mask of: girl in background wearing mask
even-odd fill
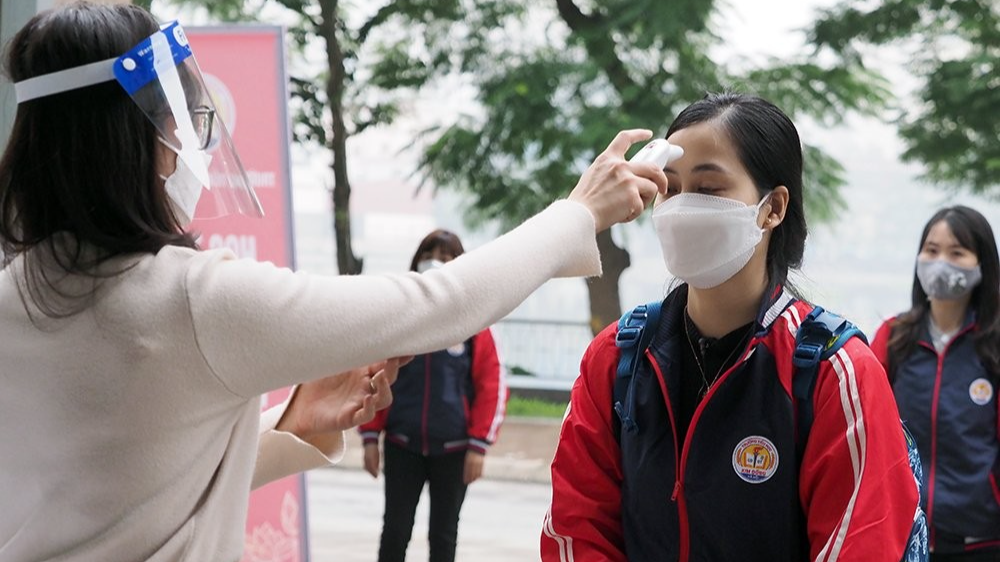
[[[896,562],[902,558],[918,506],[918,490],[908,463],[907,448],[882,368],[866,345],[855,337],[819,367],[813,399],[815,418],[800,462],[796,457],[792,354],[797,326],[814,306],[799,299],[787,286],[788,271],[801,265],[806,235],[800,141],[793,123],[775,106],[760,98],[735,94],[712,94],[683,110],[668,129],[667,141],[684,149],[684,156],[667,167],[668,194],[653,210],[653,220],[669,270],[683,282],[666,295],[655,335],[635,376],[635,432],[624,431],[613,407],[613,389],[619,357],[615,343],[616,325],[609,326],[591,343],[582,360],[552,466],[552,502],[540,540],[543,561],[681,561],[801,562],[805,561]]]
[[[385,431],[385,503],[384,522],[378,558],[379,562],[403,562],[411,536],[416,508],[425,483],[429,483],[430,513],[428,534],[430,562],[452,562],[455,558],[459,516],[468,485],[481,476],[486,452],[495,439],[503,421],[508,394],[492,332],[487,328],[471,338],[446,349],[419,356],[404,367],[392,389],[396,399],[389,409],[381,411],[373,421],[360,427],[364,443],[364,466],[377,479],[380,461],[378,435]],[[414,254],[410,270],[422,273],[439,267],[465,253],[461,241],[454,233],[436,229],[425,237]]]
[[[931,561],[1000,561],[1000,445],[998,441],[998,404],[995,392],[1000,365],[1000,324],[998,320],[1000,268],[996,243],[989,222],[978,212],[962,205],[939,210],[927,223],[921,235],[912,288],[912,309],[884,323],[877,332],[872,347],[889,374],[900,415],[916,439],[922,463],[927,517],[930,525]]]

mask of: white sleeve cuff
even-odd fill
[[[263,412],[260,419],[258,451],[251,489],[255,489],[265,484],[293,474],[339,462],[344,456],[346,445],[343,432],[332,432],[326,435],[306,441],[291,433],[274,429],[280,420],[297,389],[297,385],[284,402]]]
[[[595,227],[596,222],[593,215],[587,207],[580,203],[568,200],[559,200],[551,204],[547,211],[535,216],[561,223],[554,232],[563,232],[571,240],[586,240],[585,244],[573,243],[567,243],[560,248],[564,254],[568,252],[571,256],[557,273],[556,277],[587,277],[600,276],[602,272],[602,265],[596,240]]]

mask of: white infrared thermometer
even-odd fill
[[[684,152],[682,148],[675,145],[671,145],[666,139],[654,139],[646,145],[629,160],[631,162],[649,162],[655,164],[658,168],[663,169],[670,163],[678,159],[683,156]]]

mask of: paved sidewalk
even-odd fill
[[[312,562],[375,562],[381,530],[384,497],[381,479],[375,480],[362,470],[343,468],[327,468],[308,472],[308,511]],[[496,562],[537,561],[541,524],[549,504],[550,492],[548,484],[489,480],[481,480],[470,486],[460,520],[457,561]],[[427,541],[428,500],[426,491],[419,504],[413,535],[407,555],[407,562],[427,562]]]
[[[492,480],[510,480],[524,482],[543,482],[547,484],[550,480],[549,467],[556,448],[561,421],[556,419],[508,418],[505,422],[495,445],[491,447],[486,459],[484,470],[484,478]],[[360,436],[356,431],[347,431],[347,451],[342,461],[336,467],[360,469],[363,465],[363,448]]]

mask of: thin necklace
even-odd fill
[[[741,348],[745,337],[740,339],[722,363],[719,369],[715,374],[710,381],[706,375],[705,371],[699,359],[700,353],[695,347],[691,338],[689,324],[697,330],[697,326],[695,326],[688,313],[686,306],[684,311],[685,319],[685,334],[696,363],[698,371],[702,378],[703,384],[699,391],[699,398],[703,398],[707,394],[711,387],[719,378],[729,361],[737,350]],[[751,332],[754,326],[751,324]]]

